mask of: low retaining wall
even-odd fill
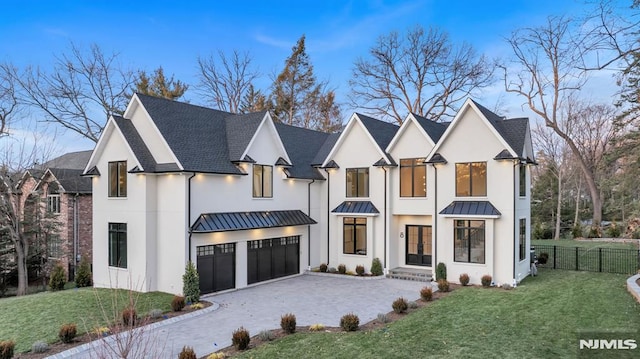
[[[632,294],[637,301],[640,302],[640,287],[637,282],[640,278],[640,274],[637,274],[627,279],[627,287],[628,291]]]

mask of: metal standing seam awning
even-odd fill
[[[273,228],[289,226],[295,226],[317,224],[317,222],[300,210],[281,210],[277,211],[263,211],[210,213],[201,214],[191,227],[192,233],[204,233],[245,230],[264,228]]]
[[[379,211],[371,201],[345,201],[335,208],[331,212],[335,214],[353,214],[374,215],[378,215]]]
[[[442,210],[439,214],[445,217],[466,217],[489,218],[499,218],[502,214],[488,201],[454,201]]]

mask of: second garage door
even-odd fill
[[[300,236],[290,236],[286,237],[260,240],[248,241],[247,257],[248,265],[247,279],[249,284],[299,273],[300,259],[299,248]]]

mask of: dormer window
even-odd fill
[[[369,168],[347,168],[346,171],[346,197],[369,197]]]
[[[55,214],[60,214],[60,194],[58,193],[58,189],[55,183],[50,183],[47,189],[47,212]]]
[[[127,197],[127,161],[118,161],[114,162],[108,162],[109,180],[109,197]]]
[[[273,194],[273,167],[269,165],[265,165],[253,164],[253,198],[272,198]]]

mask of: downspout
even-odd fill
[[[79,250],[79,236],[78,213],[78,193],[76,193],[73,198],[73,253],[74,273],[74,278],[77,271],[77,267],[79,260],[78,252]]]
[[[197,175],[194,171],[191,176],[188,178],[188,182],[187,209],[188,213],[187,214],[188,234],[189,232],[188,241],[188,261],[191,262],[192,260],[192,254],[191,256],[192,248],[192,240],[191,217],[191,180]]]
[[[519,261],[519,253],[515,254],[516,245],[515,240],[518,239],[518,234],[516,234],[516,222],[517,218],[516,215],[516,196],[519,196],[518,189],[516,186],[516,169],[519,164],[519,161],[515,161],[513,168],[513,218],[512,223],[513,229],[512,233],[514,234],[514,239],[512,242],[514,244],[514,248],[513,255],[514,253],[513,264],[513,274],[514,286],[516,283],[516,261]]]
[[[434,219],[433,223],[434,247],[432,266],[434,268],[437,264],[437,247],[438,241],[437,230],[438,216],[437,218],[438,213],[437,198],[438,191],[437,186],[437,167],[435,163],[432,165],[435,171],[434,176]]]
[[[311,257],[311,225],[307,225],[308,239],[308,270],[311,270],[311,261],[310,263]],[[314,178],[312,181],[308,183],[308,211],[307,215],[311,218],[311,207],[310,203],[311,199],[310,189],[312,184],[316,182]]]
[[[329,265],[330,253],[330,217],[329,219],[330,213],[330,171],[326,168],[324,169],[327,174],[327,263],[325,264]]]
[[[388,238],[387,231],[387,169],[383,166],[382,168],[384,172],[384,260],[383,267],[386,272],[387,268],[387,242]]]

